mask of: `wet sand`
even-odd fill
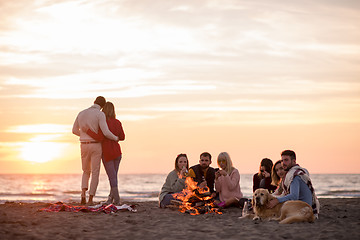
[[[10,203],[0,204],[0,239],[105,239],[226,239],[302,239],[306,240],[313,239],[360,239],[360,198],[352,198],[350,199],[319,199],[321,204],[320,217],[313,223],[297,223],[286,225],[282,225],[274,221],[253,221],[249,219],[238,219],[241,215],[241,209],[235,208],[224,209],[222,215],[214,214],[205,214],[194,216],[171,209],[162,209],[158,208],[157,202],[124,202],[130,205],[135,204],[137,212],[124,211],[108,214],[101,212],[43,212],[38,210],[50,205],[46,203]],[[79,203],[70,203],[75,205]]]

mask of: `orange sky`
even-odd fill
[[[298,163],[313,173],[360,173],[360,58],[360,4],[356,1],[277,2],[259,1],[182,1],[178,3],[163,0],[155,1],[86,1],[24,1],[1,1],[0,42],[0,152],[0,173],[81,173],[78,137],[71,133],[72,124],[78,112],[90,106],[98,95],[102,95],[115,104],[117,116],[123,124],[127,139],[121,145],[124,153],[119,173],[168,173],[172,168],[177,153],[188,153],[191,165],[197,163],[201,152],[209,151],[215,159],[220,152],[228,151],[240,173],[255,173],[262,158],[268,157],[275,161],[279,159],[281,150],[292,149],[297,153]]]

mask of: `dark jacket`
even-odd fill
[[[207,171],[205,181],[206,179],[207,185],[211,193],[215,192],[214,187],[215,175],[216,169],[209,167]],[[200,165],[201,164],[198,164],[190,168],[194,170],[195,175],[194,182],[195,180],[198,184],[199,183],[203,182],[203,178],[204,174]]]
[[[276,189],[278,187],[271,184],[272,181],[271,176],[266,178],[265,179],[265,189],[269,189],[267,190],[271,193],[273,193]],[[258,173],[257,173],[253,175],[253,193],[256,189],[260,188],[260,183],[261,179],[259,178]]]

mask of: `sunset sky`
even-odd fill
[[[200,152],[207,151],[213,155],[212,167],[216,167],[216,156],[223,151],[228,152],[240,173],[256,173],[262,158],[268,157],[275,161],[279,159],[281,150],[292,149],[297,153],[298,163],[313,173],[360,173],[360,1],[335,0],[299,1],[184,0],[180,1],[153,0],[23,0],[10,1],[0,0],[0,173],[81,173],[79,140],[70,130],[79,111],[90,106],[99,94],[115,104],[118,119],[122,122],[127,139],[122,143],[123,157],[119,173],[167,173],[173,169],[175,157],[180,153],[188,153],[190,165],[198,163]]]

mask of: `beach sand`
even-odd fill
[[[124,202],[128,204],[136,204],[137,212],[124,211],[108,214],[101,212],[43,212],[39,210],[50,205],[46,203],[10,203],[0,204],[0,239],[105,239],[229,239],[302,239],[306,240],[315,239],[360,239],[360,198],[352,198],[350,199],[320,199],[321,206],[320,217],[313,223],[297,223],[286,225],[281,225],[274,221],[253,221],[249,219],[238,219],[241,215],[241,210],[237,208],[224,209],[222,215],[214,214],[206,214],[194,216],[171,209],[162,209],[158,208],[157,202]]]

